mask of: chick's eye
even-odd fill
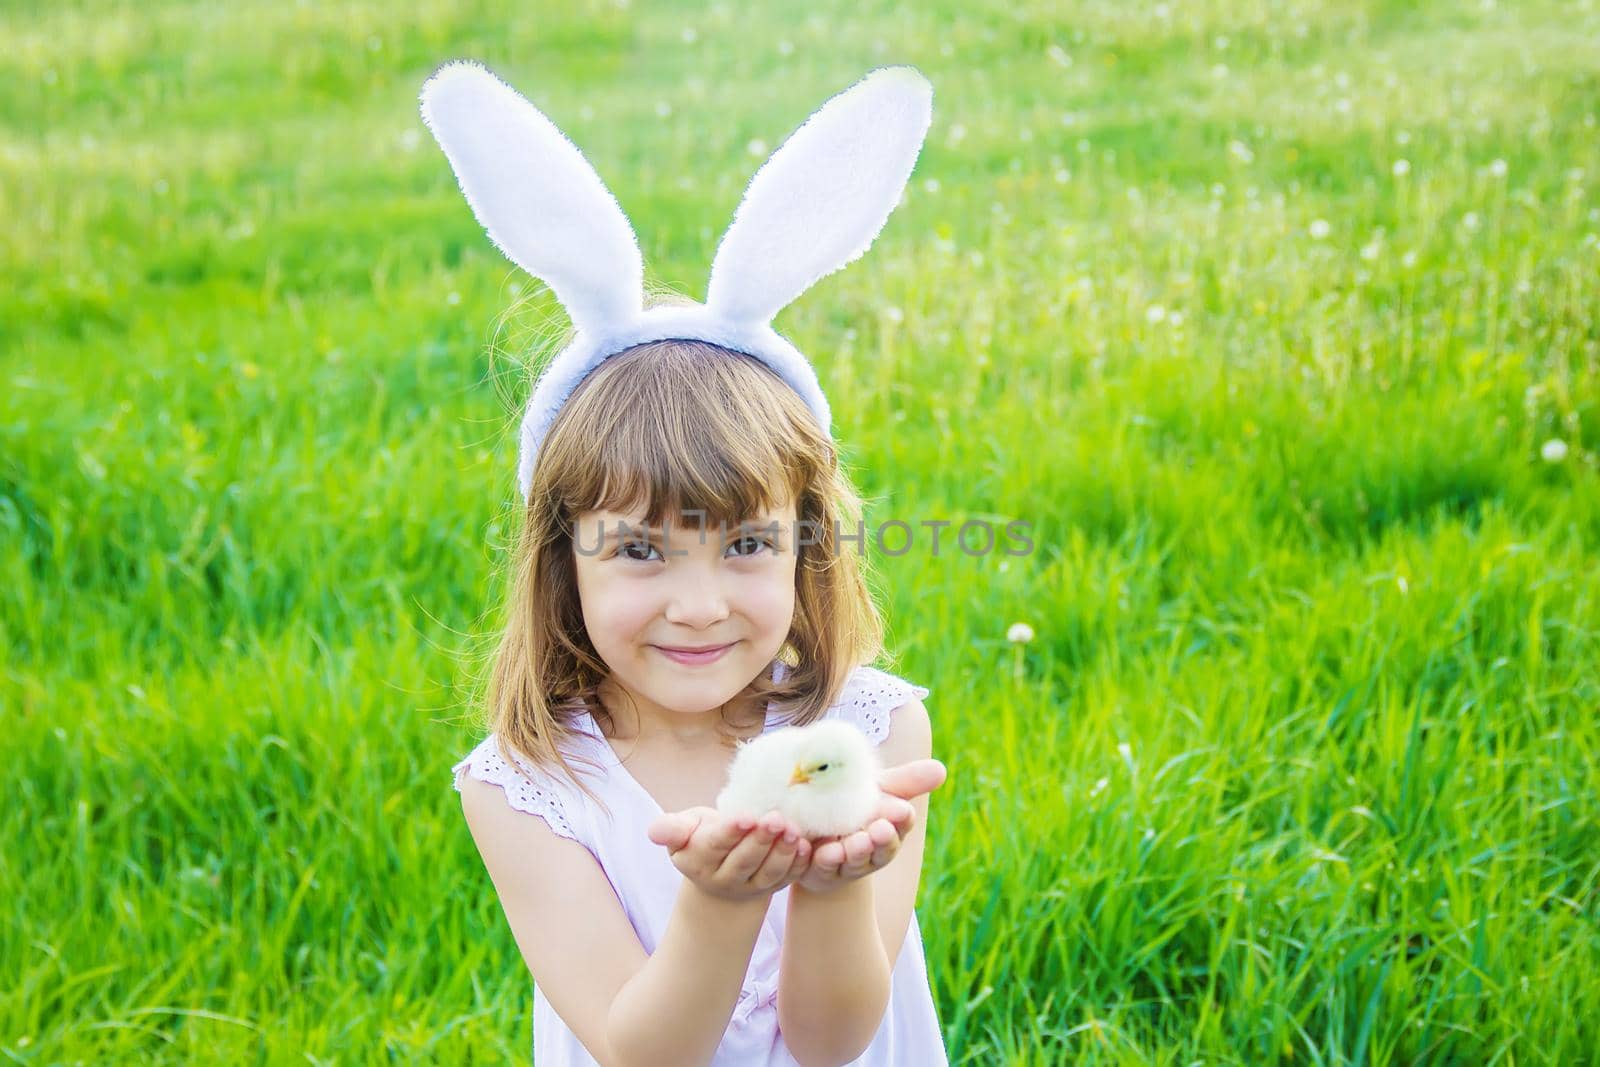
[[[829,764],[825,763],[818,766],[817,769],[819,771],[823,771],[828,770]]]

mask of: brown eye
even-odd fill
[[[736,555],[751,556],[759,553],[762,548],[768,548],[775,551],[777,546],[774,542],[768,539],[751,536],[745,536],[731,543],[729,547],[742,546],[754,546],[745,551],[736,553]]]
[[[654,546],[646,542],[634,541],[623,544],[618,551],[618,555],[628,560],[639,562],[649,562],[648,552],[654,551]],[[643,549],[647,554],[642,558],[631,553],[633,549]]]

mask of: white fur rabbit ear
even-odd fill
[[[462,60],[443,64],[426,81],[420,93],[421,115],[450,162],[469,205],[495,245],[512,261],[550,286],[580,332],[634,317],[643,307],[643,263],[634,231],[620,206],[577,147],[538,109],[479,63]]]
[[[861,256],[870,246],[901,197],[931,122],[932,85],[911,66],[878,68],[826,102],[779,147],[753,177],[715,256],[706,304],[731,321],[765,323],[817,281]]]

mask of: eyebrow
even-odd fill
[[[660,538],[664,530],[659,526],[645,528],[645,523],[622,519],[614,519],[604,522],[602,545],[608,545],[616,542],[622,536],[637,537],[647,534],[652,539]],[[727,532],[742,534],[776,527],[780,533],[784,524],[781,519],[771,516],[760,519],[745,520]],[[693,531],[690,536],[698,536],[698,531]]]

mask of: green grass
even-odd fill
[[[925,685],[950,783],[935,796],[919,912],[939,1011],[956,1064],[1573,1064],[1600,1049],[1600,727],[1600,237],[1600,10],[1592,3],[1034,3],[538,6],[433,1],[416,4],[7,4],[0,14],[0,722],[9,755],[0,764],[0,1053],[15,1063],[496,1061],[527,1055],[530,985],[449,787],[448,765],[478,736],[472,713],[514,513],[515,412],[527,386],[517,358],[551,324],[556,305],[488,245],[415,111],[420,81],[444,58],[481,57],[529,95],[582,146],[636,223],[652,278],[701,299],[714,246],[755,166],[819,102],[879,63],[914,62],[935,82],[935,123],[905,199],[868,257],[818,284],[777,322],[817,364],[872,519],[1031,521],[1032,555],[967,557],[950,541],[875,560],[899,672]],[[1004,640],[1016,620],[1037,631],[1025,648]]]

